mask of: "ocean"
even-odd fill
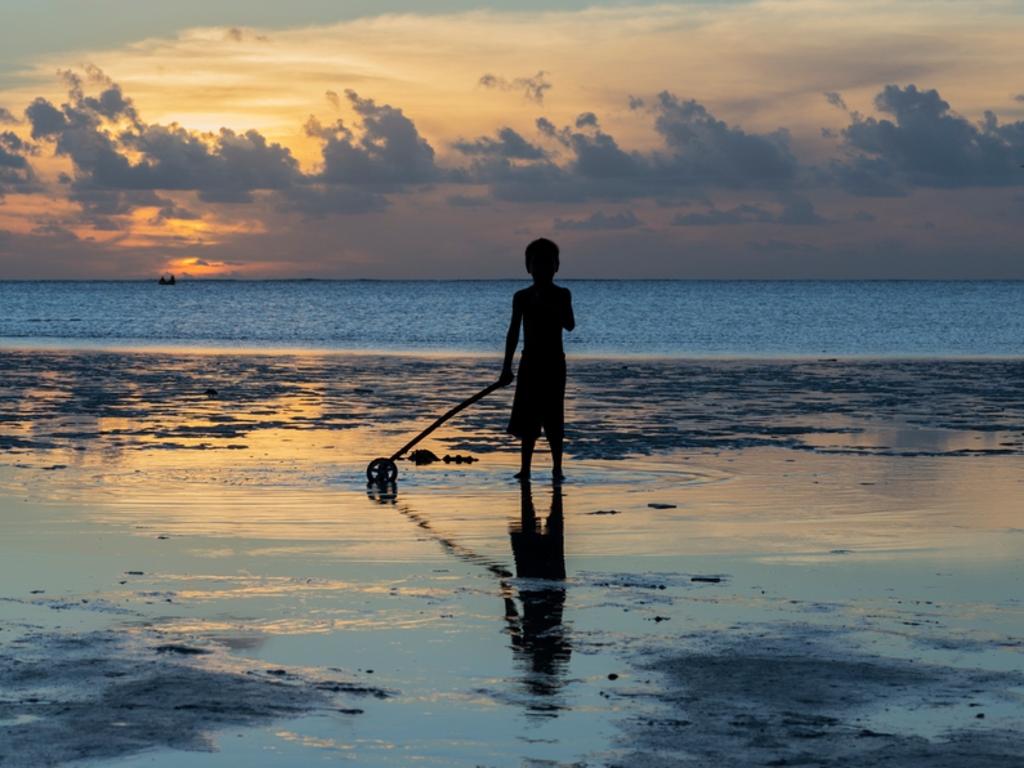
[[[169,288],[138,281],[63,282],[0,282],[0,347],[103,348],[190,347],[224,349],[302,349],[437,353],[501,353],[513,294],[525,281],[185,281]],[[573,292],[578,328],[566,337],[568,354],[603,356],[728,357],[921,357],[1024,356],[1024,281],[625,281],[565,280]]]

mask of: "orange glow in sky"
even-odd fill
[[[762,0],[742,4],[673,3],[535,12],[488,10],[442,14],[401,13],[279,27],[190,25],[126,43],[29,54],[0,81],[0,134],[14,136],[0,144],[0,274],[11,277],[70,275],[145,276],[190,264],[193,274],[306,277],[507,277],[525,238],[548,234],[568,244],[574,277],[1024,277],[1024,267],[1007,259],[1022,198],[1024,151],[1024,95],[1015,74],[1024,68],[1023,21],[1012,5],[994,0],[977,4]],[[65,135],[57,114],[66,107],[95,120],[97,136]],[[874,121],[892,121],[906,134],[887,147],[870,135]],[[98,101],[113,88],[131,107]],[[39,98],[56,112],[24,113]]]

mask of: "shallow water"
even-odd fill
[[[840,760],[829,744],[864,766],[885,764],[858,749],[932,749],[904,765],[933,765],[949,734],[1018,755],[1024,710],[1023,474],[1020,442],[1023,401],[1013,363],[649,363],[624,373],[620,364],[594,361],[578,368],[570,411],[594,438],[577,440],[561,492],[538,480],[531,488],[533,518],[511,476],[517,455],[499,431],[508,404],[491,400],[438,433],[430,448],[474,453],[476,464],[402,467],[397,489],[366,490],[362,467],[484,377],[487,361],[299,357],[25,354],[6,359],[0,398],[0,584],[0,751],[12,765],[40,765],[39,756],[4,749],[16,743],[120,766],[306,765],[347,759],[359,765],[657,764],[651,755],[699,754],[710,765],[747,765],[816,754],[820,765]],[[857,706],[812,705],[743,691],[741,671],[754,655],[786,679],[793,654],[807,655],[805,686],[832,685]],[[119,735],[132,718],[108,707],[105,698],[127,689],[173,705],[142,719],[166,724],[129,740]],[[93,677],[25,680],[17,672],[26,663],[87,670],[82,658],[104,658]],[[61,710],[74,700],[110,715],[55,733]],[[801,732],[778,745],[751,746],[757,709],[780,733]],[[851,669],[892,676],[898,688],[861,687]],[[708,738],[659,743],[664,733],[685,733],[686,720]],[[253,687],[272,710],[252,710],[236,693]],[[559,565],[559,541],[566,578],[537,578]],[[208,653],[167,654],[166,645]]]
[[[346,754],[361,765],[518,765],[530,760],[616,762],[636,746],[627,724],[645,712],[652,718],[666,717],[657,674],[642,669],[664,653],[687,648],[710,654],[725,638],[766,631],[782,634],[790,652],[812,638],[832,653],[882,655],[890,665],[927,661],[944,669],[1019,673],[1024,645],[1020,563],[1024,548],[1013,505],[1024,499],[1016,457],[964,459],[800,455],[797,463],[786,462],[789,451],[768,449],[688,457],[686,473],[652,482],[643,465],[627,462],[578,468],[604,477],[563,488],[565,582],[519,578],[510,535],[523,521],[520,489],[499,480],[461,484],[458,479],[480,473],[508,476],[511,464],[459,470],[456,476],[425,472],[383,499],[347,479],[328,480],[318,488],[277,481],[225,489],[215,478],[162,480],[166,470],[143,469],[143,482],[131,488],[105,479],[93,487],[68,473],[49,487],[78,498],[47,502],[36,485],[36,502],[5,501],[2,576],[9,602],[0,603],[0,620],[6,638],[114,630],[130,640],[129,662],[156,644],[175,643],[213,651],[199,662],[249,675],[281,668],[296,685],[330,677],[393,691],[386,700],[341,694],[332,704],[282,720],[221,726],[212,734],[214,753],[127,750],[117,765],[305,764]],[[1022,699],[1006,686],[979,686],[952,706],[933,708],[882,701],[857,713],[862,727],[891,728],[898,714],[904,732],[935,738],[951,728],[976,728],[976,707],[984,707],[987,729],[1019,728]],[[552,510],[552,489],[538,484],[532,498],[542,524]],[[43,470],[10,469],[3,472],[11,490]],[[32,646],[58,659],[62,652],[37,639]]]

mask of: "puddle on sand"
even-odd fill
[[[906,423],[881,423],[868,420],[860,422],[849,422],[842,430],[810,433],[802,436],[802,443],[811,449],[822,452],[857,452],[880,455],[905,456],[933,456],[984,454],[993,455],[1018,453],[1022,445],[1022,435],[1018,432],[1000,430],[986,431],[963,430],[931,427]]]

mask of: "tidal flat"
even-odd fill
[[[458,417],[423,444],[438,454],[472,454],[475,464],[401,462],[396,488],[366,488],[365,463],[395,450],[439,413],[495,379],[499,361],[478,357],[17,350],[0,354],[0,765],[209,766],[249,765],[630,766],[1018,766],[1024,747],[1024,364],[1018,360],[571,360],[568,399],[567,483],[552,487],[541,453],[531,486],[514,482],[518,447],[503,431],[512,391],[500,391]]]

